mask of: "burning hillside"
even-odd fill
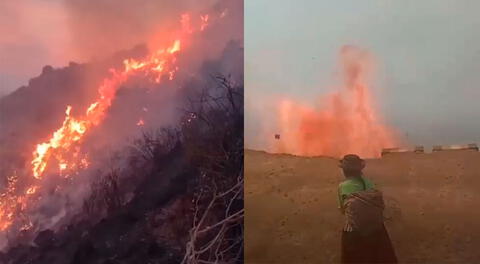
[[[203,112],[210,97],[197,104],[189,99],[205,87],[221,87],[212,90],[219,98],[216,104],[233,104],[238,116],[239,99],[230,95],[232,91],[239,92],[238,79],[212,78],[212,75],[230,75],[237,78],[243,74],[243,52],[236,39],[240,19],[244,14],[234,14],[241,3],[231,1],[216,6],[208,12],[183,12],[178,14],[174,29],[158,32],[147,40],[149,46],[140,46],[132,50],[118,53],[111,58],[86,64],[73,63],[63,69],[44,68],[41,76],[32,79],[28,85],[1,99],[2,129],[0,136],[2,166],[0,172],[5,181],[0,200],[0,240],[2,248],[24,248],[25,258],[42,259],[37,253],[30,255],[29,245],[40,246],[40,235],[50,234],[51,239],[72,232],[72,224],[85,220],[84,231],[95,226],[102,217],[114,221],[123,221],[117,214],[130,214],[129,209],[157,215],[161,209],[153,205],[165,206],[179,197],[194,198],[195,187],[186,187],[201,174],[207,175],[192,158],[199,159],[193,143],[201,138],[202,132],[193,137],[186,134],[194,126],[198,126],[196,119],[205,115],[221,116],[216,108]],[[185,172],[161,160],[170,158],[182,162]],[[230,132],[227,144],[235,144],[241,134]],[[231,174],[238,176],[238,164],[222,174],[226,178]],[[154,191],[146,189],[145,182],[152,181],[159,184]],[[165,175],[162,184],[151,178],[161,171]],[[170,127],[169,133],[150,133],[161,127]],[[184,188],[174,187],[183,182],[171,182],[178,174],[183,180]],[[159,198],[153,193],[167,191],[163,188],[173,188]],[[200,211],[203,200],[209,195],[205,194],[195,208]],[[13,263],[25,263],[9,253]],[[146,222],[137,214],[135,222]],[[138,197],[147,194],[155,196],[142,199]],[[188,225],[204,227],[194,221]],[[229,189],[236,184],[227,180]],[[83,259],[73,254],[67,258]],[[228,122],[213,120],[209,122],[221,122],[228,126]],[[229,97],[222,97],[227,90]],[[238,120],[232,120],[235,126]],[[241,198],[236,195],[232,199]]]
[[[338,157],[348,153],[357,153],[363,157],[379,157],[383,148],[396,146],[399,142],[392,129],[385,125],[375,107],[375,102],[369,86],[374,69],[374,62],[372,57],[367,51],[351,46],[346,46],[341,49],[340,60],[344,84],[337,92],[321,97],[318,106],[314,107],[288,99],[281,100],[278,104],[278,131],[281,136],[280,140],[276,140],[270,148],[276,152],[310,156],[323,155]]]

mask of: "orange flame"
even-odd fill
[[[16,191],[16,183],[18,179],[16,173],[7,177],[7,185],[6,192],[1,194],[0,198],[0,231],[2,231],[9,227],[13,223],[15,212],[24,207],[24,201],[23,197],[16,197],[15,193]]]
[[[26,192],[26,194],[30,194],[28,195],[33,194],[36,192],[36,191],[38,187],[37,186],[33,186],[33,187],[28,188]]]
[[[111,105],[118,87],[132,76],[138,74],[143,74],[158,83],[162,80],[161,76],[166,76],[169,80],[173,80],[179,68],[176,64],[176,56],[182,49],[182,39],[188,34],[195,32],[190,22],[190,14],[184,14],[181,18],[182,29],[170,43],[162,48],[156,49],[148,56],[141,60],[125,59],[121,70],[110,69],[111,76],[103,80],[98,90],[98,97],[85,111],[83,115],[73,116],[72,107],[67,105],[64,120],[61,127],[51,134],[50,138],[44,142],[36,145],[31,163],[31,171],[37,181],[22,192],[17,191],[17,178],[16,174],[8,178],[8,184],[5,192],[0,194],[0,232],[12,226],[14,221],[22,223],[20,228],[24,230],[31,228],[33,224],[25,217],[24,212],[28,205],[28,200],[33,198],[40,188],[43,175],[50,167],[59,169],[61,175],[65,170],[75,170],[88,167],[89,163],[86,155],[79,155],[80,148],[78,147],[85,135],[94,127],[99,125],[103,120],[107,111]],[[205,26],[200,26],[197,31]],[[145,107],[143,111],[148,111]]]
[[[321,107],[317,108],[306,105],[287,99],[279,103],[279,126],[282,140],[275,143],[274,149],[279,152],[283,152],[301,155],[324,155],[338,157],[350,153],[355,153],[364,157],[380,157],[382,148],[394,146],[398,142],[392,130],[380,122],[376,111],[372,103],[372,98],[368,85],[368,76],[372,69],[373,60],[371,55],[365,51],[351,46],[346,46],[341,51],[341,59],[345,81],[345,86],[343,90],[330,95],[323,98]]]
[[[113,76],[104,80],[102,85],[99,89],[99,99],[88,107],[84,116],[75,118],[70,115],[72,108],[68,106],[66,112],[66,117],[61,127],[53,133],[52,137],[46,142],[38,144],[33,154],[32,169],[34,178],[40,179],[48,164],[49,159],[53,157],[58,160],[64,160],[65,152],[69,152],[71,146],[82,139],[87,130],[94,126],[98,125],[102,120],[106,111],[111,105],[116,89],[132,75],[140,71],[142,71],[153,76],[155,81],[159,82],[162,74],[164,74],[166,69],[173,69],[167,72],[170,79],[174,79],[172,71],[177,68],[171,66],[167,67],[166,63],[172,63],[174,56],[181,49],[180,40],[175,40],[171,46],[166,49],[159,50],[143,60],[128,59],[124,60],[124,70],[120,72],[111,69]],[[59,164],[61,170],[65,170],[70,165],[63,162]]]

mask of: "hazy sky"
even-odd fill
[[[246,141],[247,147],[254,147],[260,143],[254,139],[261,125],[259,116],[267,117],[274,112],[268,108],[267,99],[282,94],[308,103],[329,91],[335,82],[335,74],[338,69],[337,58],[340,47],[346,44],[353,44],[366,49],[374,54],[379,64],[379,84],[373,90],[378,100],[379,110],[388,124],[394,127],[404,134],[408,133],[409,141],[414,144],[459,144],[473,142],[480,143],[480,14],[480,1],[438,0],[363,0],[338,1],[310,0],[306,1],[284,0],[245,0],[245,43]]]
[[[217,0],[183,0],[179,1],[161,0],[97,0],[93,1],[77,0],[0,0],[0,96],[12,91],[22,85],[26,85],[30,78],[38,76],[45,65],[51,65],[55,67],[67,66],[70,61],[81,62],[86,62],[94,58],[102,58],[120,50],[129,49],[136,45],[144,43],[154,36],[160,41],[165,34],[160,35],[159,32],[167,32],[172,26],[177,27],[180,21],[180,14],[188,11],[195,14],[200,11],[205,12],[214,6]]]
[[[0,96],[15,89],[22,85],[26,85],[31,77],[39,75],[44,65],[48,64],[56,66],[62,66],[68,64],[66,57],[69,38],[67,27],[67,17],[59,0],[24,0],[20,1],[0,0]]]

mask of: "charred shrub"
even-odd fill
[[[185,253],[182,263],[241,263],[243,253],[243,140],[243,86],[232,83],[227,77],[215,77],[217,86],[212,89],[205,89],[195,96],[196,99],[189,99],[189,105],[183,120],[181,130],[188,157],[199,171],[197,177],[191,181],[190,191],[192,195],[192,226],[189,232],[189,239],[185,248]]]

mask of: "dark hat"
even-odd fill
[[[362,170],[365,166],[365,161],[358,156],[359,155],[351,154],[347,154],[340,160],[339,167],[348,170]]]

